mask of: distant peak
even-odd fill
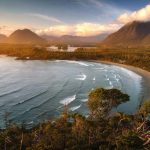
[[[9,38],[7,40],[8,43],[42,43],[47,42],[35,33],[29,29],[19,29],[15,31],[9,36]]]
[[[23,29],[19,29],[15,31],[22,32],[33,32],[29,29],[25,29],[27,28]]]
[[[148,20],[147,22],[141,21],[134,21],[132,22],[131,22],[127,24],[121,28],[116,32],[107,37],[104,41],[103,40],[104,45],[117,46],[136,46],[141,44],[142,45],[146,38],[147,42],[146,40],[147,44],[149,42],[150,28],[150,23]]]
[[[32,31],[30,29],[24,28],[26,29],[22,29],[22,31]]]

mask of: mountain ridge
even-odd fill
[[[16,44],[42,44],[46,43],[46,41],[35,33],[28,29],[19,29],[15,31],[3,42],[7,43]]]
[[[74,45],[82,44],[80,45],[84,44],[82,45],[86,44],[84,45],[89,44],[96,44],[98,43],[108,36],[108,34],[98,34],[100,35],[90,36],[77,36],[69,35],[65,35],[58,37],[54,36],[42,35],[41,37],[45,39],[50,42],[54,43],[63,44],[61,43],[65,44]]]
[[[111,34],[103,41],[102,40],[102,45],[108,47],[106,46],[112,47],[116,46],[125,47],[132,46],[130,47],[146,46],[150,46],[150,22],[146,22],[134,21],[125,25],[120,29],[116,32]]]
[[[17,30],[16,30],[7,37],[4,35],[0,35],[0,42],[11,44],[41,44],[45,43],[50,44],[59,44],[76,45],[80,45],[78,46],[87,45],[95,45],[99,43],[101,41],[109,35],[107,33],[95,35],[96,36],[80,36],[68,35],[64,35],[57,37],[59,36],[45,35],[41,35],[41,36],[37,34],[29,29],[19,29]]]

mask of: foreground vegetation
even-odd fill
[[[44,47],[29,45],[14,45],[4,44],[0,44],[0,54],[17,57],[19,59],[46,60],[60,59],[75,60],[101,60],[114,62],[119,63],[136,66],[146,70],[150,71],[150,49],[141,48],[137,49],[132,49],[134,48],[128,49],[130,48],[122,49],[118,48],[110,49],[102,48],[92,49],[79,48],[77,51],[73,52],[53,52],[47,51]]]
[[[143,120],[150,112],[150,101],[146,101],[137,114],[133,115],[129,115],[122,113],[112,113],[111,111],[112,107],[116,107],[120,104],[129,100],[129,96],[115,89],[107,90],[100,88],[94,90],[89,94],[89,98],[87,104],[90,111],[89,116],[87,118],[78,113],[72,114],[68,112],[67,105],[64,110],[64,111],[59,118],[54,120],[39,124],[31,129],[26,129],[25,126],[19,127],[15,125],[9,124],[6,118],[6,129],[0,129],[0,150],[136,150],[149,149],[150,147],[148,139],[142,136],[150,130],[144,130],[139,127],[143,121]],[[139,128],[137,131],[137,126]]]

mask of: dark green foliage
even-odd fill
[[[117,49],[116,47],[115,49],[109,48],[110,49],[98,48],[93,49],[79,48],[77,51],[73,52],[66,52],[68,51],[61,52],[57,51],[59,52],[46,51],[45,47],[49,45],[43,45],[43,47],[39,46],[31,45],[25,45],[5,44],[0,44],[0,54],[17,57],[19,59],[44,60],[52,60],[56,59],[67,60],[65,59],[72,60],[94,60],[109,61],[124,64],[130,65],[142,68],[142,69],[149,70],[150,72],[150,50],[145,48],[137,48],[139,49],[128,48],[122,49],[124,48]],[[59,48],[61,47],[60,45]]]
[[[66,106],[65,109],[58,119],[40,124],[30,129],[26,129],[22,126],[21,128],[15,125],[10,125],[5,129],[0,129],[0,150],[61,150],[120,150],[138,150],[143,149],[143,141],[139,138],[139,134],[135,131],[136,117],[122,113],[116,113],[108,117],[100,117],[97,119],[93,119],[93,112],[103,105],[98,102],[104,100],[102,99],[107,99],[111,104],[111,108],[118,105],[123,102],[126,102],[129,98],[128,96],[115,89],[107,90],[100,88],[93,91],[89,94],[89,100],[88,104],[91,111],[89,117],[87,118],[77,113],[75,114],[70,114]],[[149,148],[149,144],[145,147]],[[107,108],[107,105],[102,106]]]
[[[144,102],[141,108],[140,107],[140,112],[144,114],[146,117],[149,113],[150,115],[150,100],[146,100],[148,101],[144,101]]]
[[[118,136],[117,144],[117,148],[120,149],[125,150],[129,149],[136,150],[142,150],[143,148],[143,142],[138,136],[135,132],[129,131],[125,131],[119,138]]]
[[[117,107],[120,104],[125,102],[129,100],[129,96],[126,94],[121,93],[119,90],[115,89],[108,89],[98,88],[98,89],[91,91],[91,93],[89,95],[88,106],[90,110],[92,113],[92,117],[96,118],[100,118],[102,117],[106,118],[109,114],[111,110],[113,107]]]

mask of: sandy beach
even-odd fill
[[[150,99],[150,72],[147,71],[140,68],[129,65],[122,64],[106,61],[95,61],[98,62],[106,64],[119,66],[125,68],[134,72],[140,75],[141,77],[142,75],[142,79],[143,89],[144,87],[143,91],[143,95],[142,99],[145,100],[146,100]]]

